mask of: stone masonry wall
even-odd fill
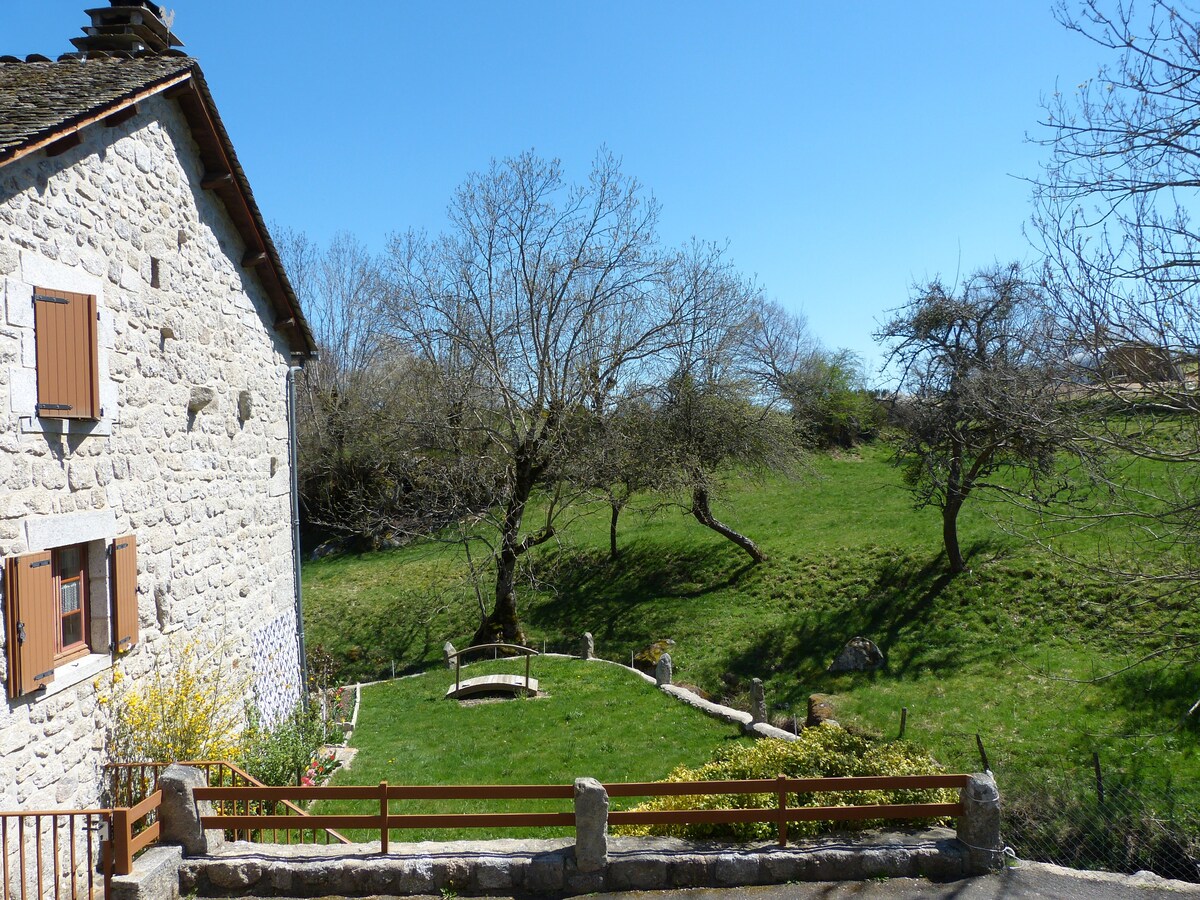
[[[107,707],[96,699],[112,658],[97,649],[107,627],[106,566],[94,557],[106,540],[130,532],[137,536],[141,642],[119,665],[134,682],[155,667],[167,667],[185,643],[215,651],[277,717],[295,701],[300,681],[295,636],[285,385],[289,349],[269,326],[275,315],[252,271],[240,268],[244,246],[219,201],[199,188],[202,172],[187,125],[173,102],[159,96],[141,105],[138,115],[115,128],[89,126],[80,146],[52,159],[38,153],[0,169],[0,557],[90,540],[94,654],[59,671],[45,696],[0,701],[0,809],[96,804]],[[33,413],[35,394],[32,295],[34,286],[96,294],[99,306],[102,421],[83,431],[55,435]],[[195,388],[211,388],[213,400],[192,417],[187,410]]]

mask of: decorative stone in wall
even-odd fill
[[[763,683],[759,678],[752,679],[750,695],[751,699],[751,707],[752,721],[755,723],[762,723],[767,721],[767,708]]]
[[[272,726],[293,710],[300,696],[300,674],[294,616],[286,613],[252,633],[252,664],[255,702],[265,725]]]

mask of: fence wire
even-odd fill
[[[939,745],[958,749],[941,762],[955,770],[978,771],[986,765],[994,771],[1001,796],[1002,838],[1019,860],[1046,862],[1070,867],[1130,874],[1145,870],[1172,879],[1200,882],[1200,784],[1170,776],[1169,767],[1160,766],[1146,774],[1127,764],[1136,754],[1109,748],[1108,756],[1083,751],[1047,752],[1046,748],[1063,745],[1047,735],[1042,746],[980,734],[938,735]],[[906,736],[923,744],[931,735],[910,734]]]
[[[1085,772],[1053,773],[1038,785],[1012,785],[1002,808],[1003,838],[1020,858],[1054,863],[1081,869],[1100,869],[1125,873],[1149,870],[1164,877],[1200,882],[1200,818],[1195,809],[1180,809],[1173,794],[1144,786],[1111,785],[1098,792]]]

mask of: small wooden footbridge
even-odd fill
[[[535,696],[539,689],[538,680],[530,677],[530,662],[532,657],[540,654],[534,649],[520,645],[501,643],[495,643],[464,648],[447,657],[447,661],[453,658],[455,667],[455,684],[446,690],[445,699],[462,699],[474,696],[497,693],[518,696]],[[491,674],[465,679],[461,677],[463,655],[483,653],[492,650],[497,660],[502,652],[507,656],[523,656],[525,663],[524,676],[509,674]]]

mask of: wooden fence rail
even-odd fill
[[[132,808],[117,808],[112,811],[112,851],[114,872],[119,875],[131,874],[135,855],[158,840],[161,830],[161,825],[156,816],[162,801],[162,790],[157,790]]]
[[[417,800],[573,800],[575,785],[392,785],[317,787],[266,787],[225,762],[199,763],[218,784],[194,789],[195,799],[214,802],[221,814],[201,817],[202,828],[232,830],[246,840],[277,841],[280,829],[288,840],[297,829],[325,833],[346,844],[349,840],[332,829],[353,828],[379,833],[382,853],[388,851],[391,830],[422,828],[459,828],[574,827],[575,811],[513,813],[393,814],[390,803]],[[136,854],[159,839],[161,825],[157,818],[163,795],[157,783],[162,765],[129,764],[113,777],[124,780],[113,795],[132,801],[134,792],[145,795],[123,808],[0,812],[0,848],[3,852],[0,897],[30,900],[94,898],[101,883],[106,897],[112,875],[130,874]],[[698,782],[613,783],[602,785],[610,797],[640,797],[738,795],[774,795],[775,806],[755,809],[628,811],[610,811],[607,822],[615,825],[771,823],[777,825],[780,844],[786,844],[788,822],[822,820],[909,819],[964,815],[962,802],[799,806],[788,799],[803,793],[833,793],[853,791],[917,791],[966,787],[969,775],[836,778],[787,778]],[[372,812],[323,815],[309,814],[296,804],[319,800],[352,800],[372,803]]]
[[[607,816],[612,825],[755,823],[776,823],[781,844],[786,844],[788,822],[931,818],[963,815],[962,802],[877,804],[811,807],[788,804],[789,795],[859,791],[910,791],[965,787],[968,775],[944,775],[837,778],[786,778],[698,782],[642,783],[614,783],[602,785],[611,797],[703,796],[716,794],[775,795],[774,808],[718,810],[614,811]],[[318,828],[355,828],[379,833],[382,853],[388,851],[390,830],[420,828],[489,828],[575,826],[575,812],[507,813],[394,814],[389,807],[392,801],[443,799],[573,799],[575,785],[477,785],[399,786],[382,782],[376,786],[299,787],[212,787],[195,789],[195,798],[227,806],[259,804],[286,801],[346,800],[375,803],[377,812],[310,815],[311,826]],[[203,828],[230,828],[247,833],[288,826],[287,816],[260,814],[202,816]]]

